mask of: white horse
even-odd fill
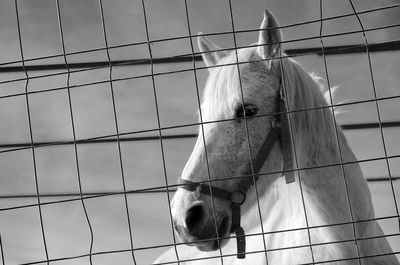
[[[272,127],[280,91],[285,90],[293,144],[291,157],[297,170],[294,182],[287,184],[281,172],[284,166],[282,141],[275,141],[259,173],[269,173],[260,176],[254,185],[248,186],[245,201],[241,206],[241,223],[246,235],[246,257],[238,260],[235,236],[231,235],[232,213],[231,201],[200,192],[196,189],[178,188],[171,205],[173,220],[177,234],[183,243],[191,245],[178,244],[156,260],[157,264],[197,264],[264,264],[275,265],[298,264],[381,264],[399,264],[374,216],[370,192],[354,155],[340,127],[336,125],[334,115],[325,98],[318,80],[307,73],[298,63],[285,57],[281,50],[281,31],[275,18],[269,11],[265,11],[264,18],[260,28],[258,43],[252,47],[226,52],[199,34],[198,43],[205,63],[210,69],[200,113],[203,124],[193,151],[182,173],[181,180],[206,183],[229,192],[237,191],[241,176],[249,174],[250,157],[255,160]]]

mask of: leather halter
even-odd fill
[[[259,173],[270,153],[276,141],[280,139],[283,157],[283,172],[287,183],[295,182],[295,178],[293,170],[292,147],[291,130],[290,132],[288,113],[286,105],[286,100],[282,86],[280,86],[279,97],[277,107],[277,111],[271,125],[271,129],[264,142],[256,158],[253,163],[253,168],[248,170],[248,175],[242,178],[237,188],[233,192],[214,186],[209,183],[193,182],[180,178],[178,182],[180,188],[219,198],[231,202],[232,214],[231,232],[236,233],[237,245],[237,259],[244,259],[246,251],[245,242],[245,234],[243,229],[240,224],[241,215],[240,206],[246,201],[246,194],[251,185],[255,184],[259,177]]]

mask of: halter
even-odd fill
[[[177,180],[180,187],[189,191],[194,191],[203,194],[217,197],[223,200],[230,201],[232,210],[232,217],[231,232],[236,233],[237,245],[237,259],[244,259],[246,251],[245,235],[244,230],[240,224],[241,215],[240,206],[246,201],[246,194],[251,185],[255,184],[259,177],[259,173],[262,167],[269,155],[276,141],[280,140],[283,156],[283,170],[285,173],[285,179],[287,184],[295,181],[295,178],[293,170],[292,147],[292,143],[289,124],[288,113],[286,105],[286,100],[281,84],[277,107],[277,111],[271,125],[271,129],[264,142],[253,164],[253,169],[250,168],[250,174],[247,176],[242,178],[236,190],[232,192],[218,187],[213,186],[208,183],[204,183],[192,182],[181,178]]]

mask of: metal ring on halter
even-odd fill
[[[246,199],[245,193],[239,190],[235,190],[237,191],[232,192],[231,196],[230,200],[231,198],[232,203],[235,203],[240,205],[243,204]]]

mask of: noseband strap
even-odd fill
[[[237,242],[237,258],[241,259],[245,259],[245,249],[246,251],[245,242],[245,235],[244,230],[241,226],[240,222],[241,218],[241,210],[240,205],[243,204],[246,199],[246,193],[238,189],[232,192],[219,188],[215,186],[204,183],[200,183],[192,182],[181,178],[177,180],[180,187],[189,191],[194,191],[200,194],[210,195],[212,197],[216,197],[223,200],[229,201],[231,202],[232,216],[231,232],[233,232],[236,234]],[[216,235],[219,237],[222,235]]]
[[[242,178],[237,189],[233,192],[211,185],[207,182],[203,183],[197,182],[193,182],[180,178],[178,181],[179,187],[191,191],[207,195],[231,202],[232,216],[231,232],[236,233],[237,245],[237,259],[245,259],[246,248],[245,235],[244,230],[241,226],[240,222],[241,218],[241,211],[240,206],[246,201],[246,194],[251,185],[255,184],[259,177],[259,172],[270,154],[275,143],[280,140],[283,158],[283,169],[286,181],[287,184],[295,181],[292,153],[292,141],[287,108],[286,104],[286,100],[283,94],[282,85],[279,94],[278,111],[271,125],[271,129],[260,150],[253,164],[253,167],[248,170],[249,175]]]

